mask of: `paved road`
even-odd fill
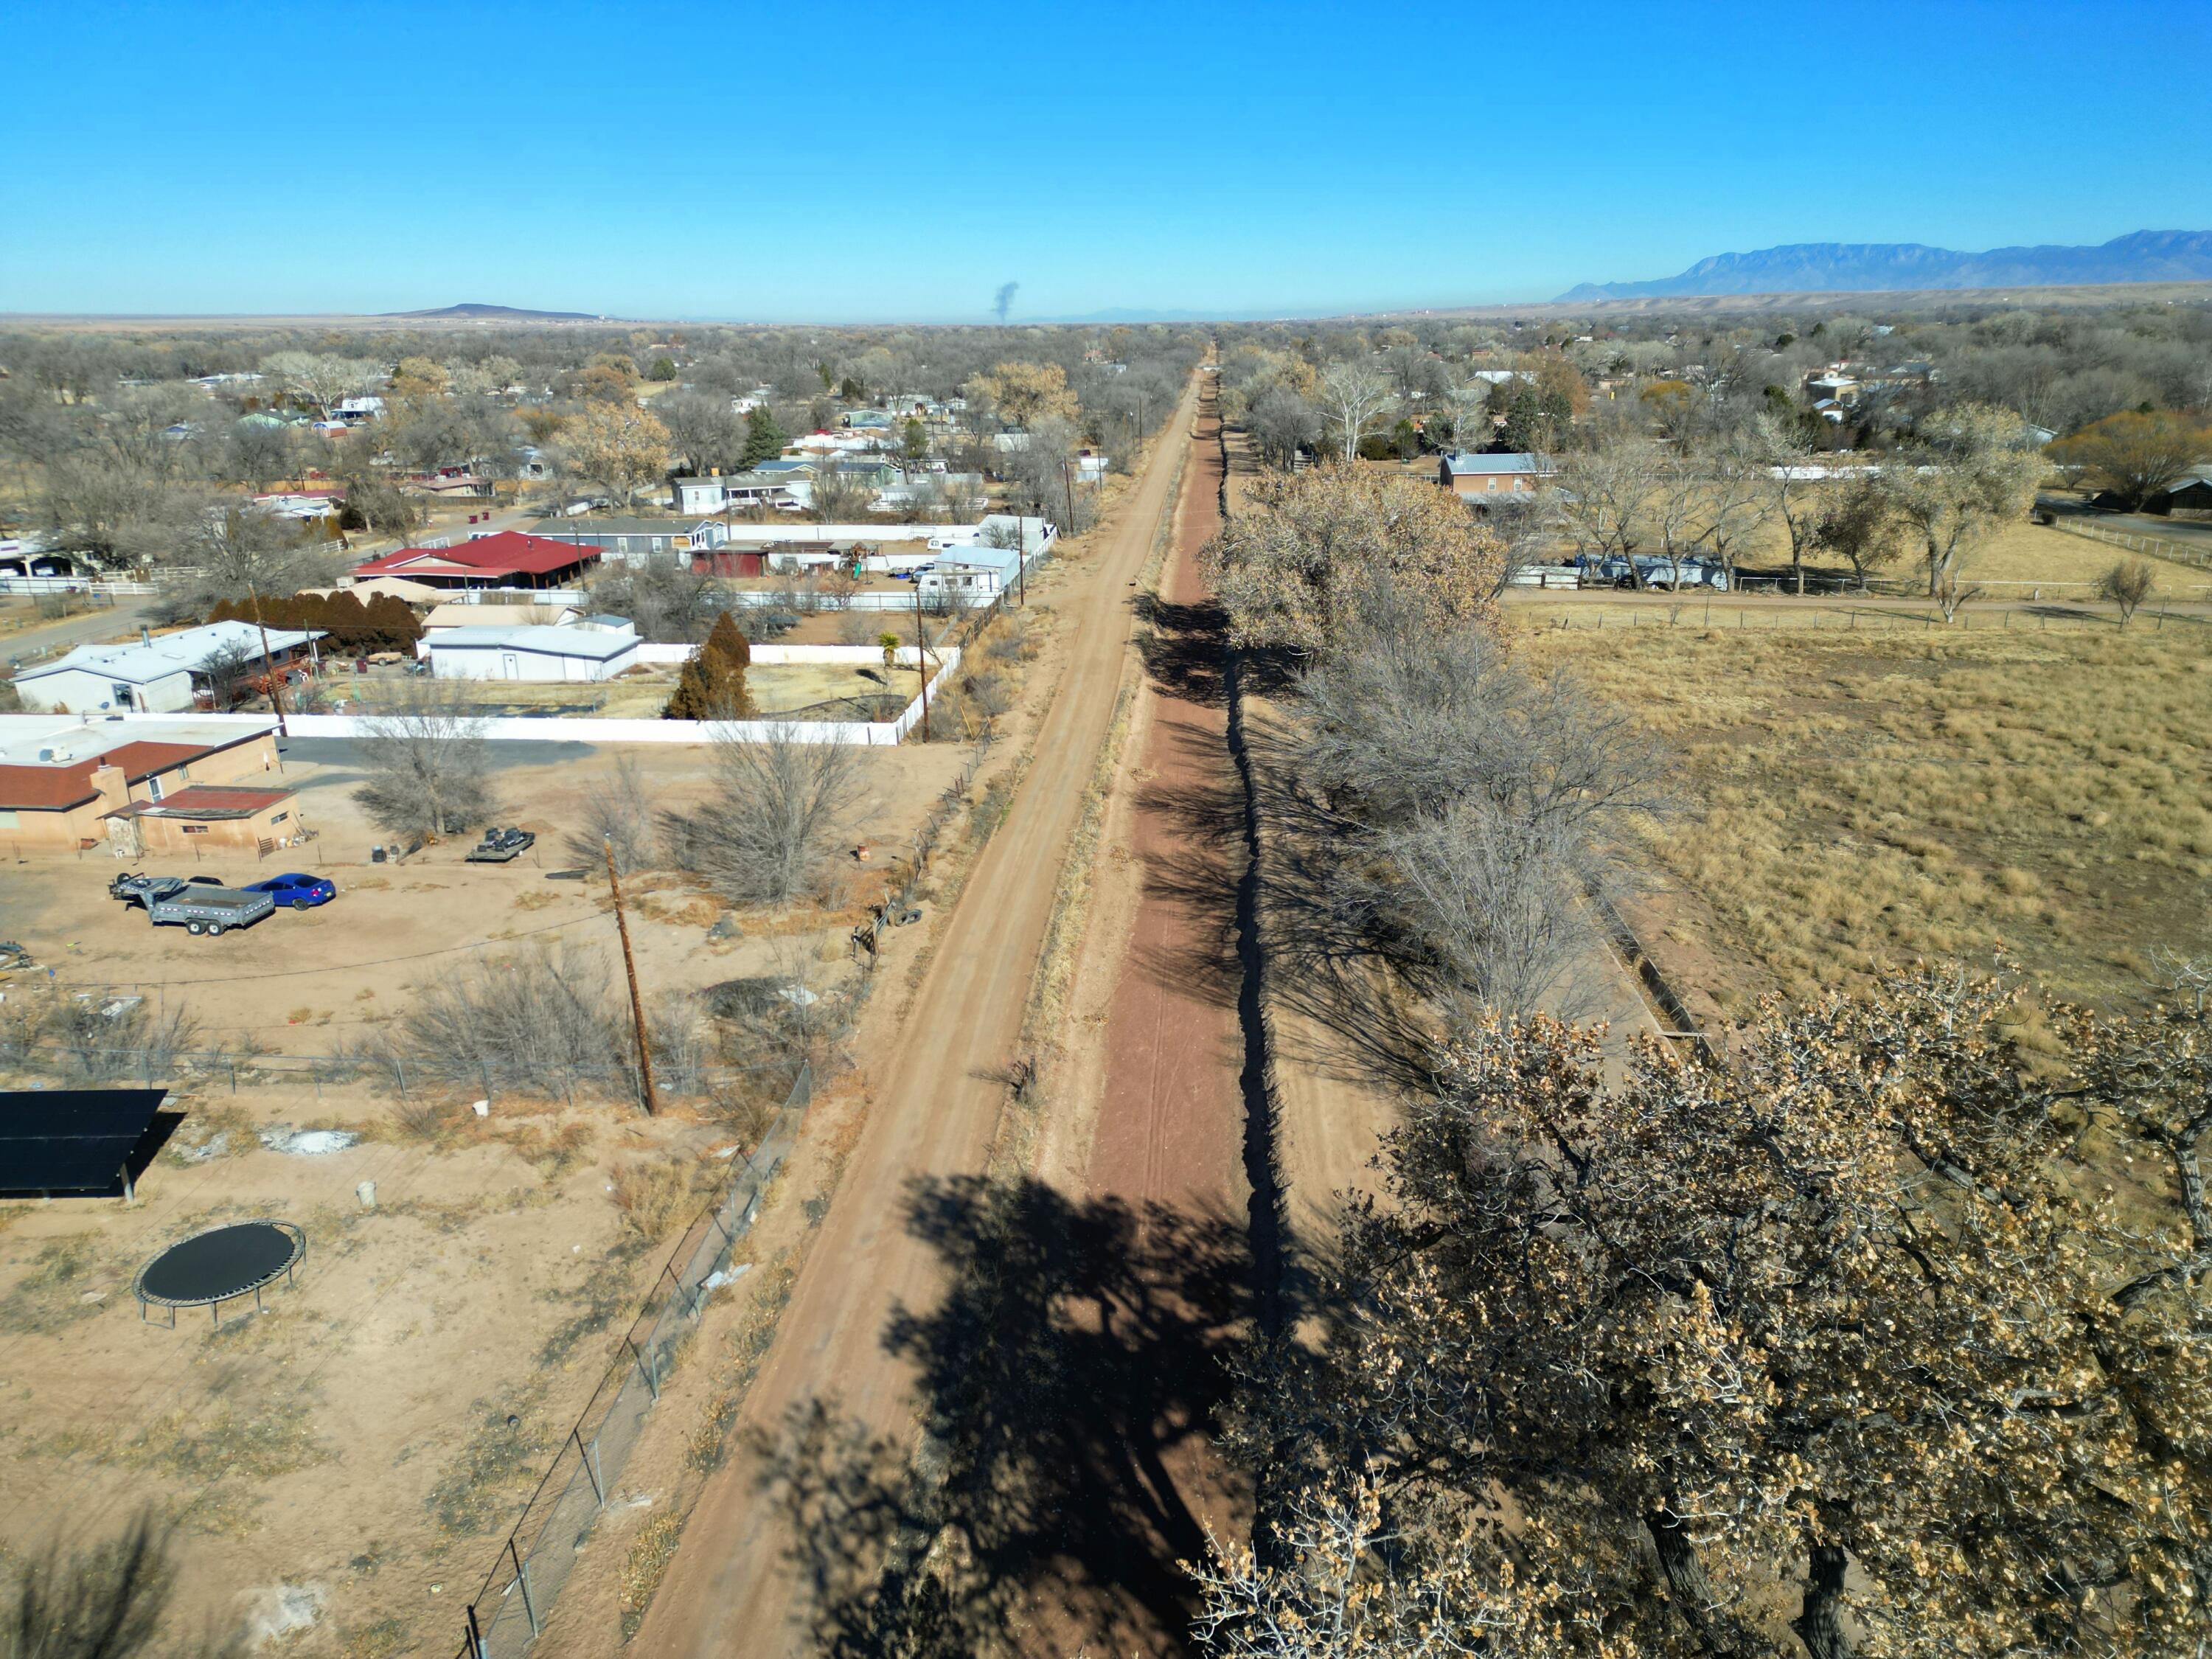
[[[112,609],[102,609],[0,636],[0,664],[27,663],[42,654],[58,654],[77,645],[130,638],[149,613],[152,600],[149,598],[119,599]]]
[[[637,1656],[760,1656],[812,1651],[800,1576],[824,1563],[794,1564],[784,1494],[754,1437],[776,1438],[790,1412],[820,1403],[866,1433],[905,1448],[916,1433],[919,1370],[909,1358],[886,1352],[886,1333],[903,1310],[923,1316],[942,1306],[947,1240],[923,1241],[908,1230],[908,1200],[916,1182],[954,1182],[981,1172],[1006,1090],[991,1077],[1012,1051],[1074,828],[1125,678],[1133,674],[1132,586],[1146,561],[1196,410],[1194,378],[1112,542],[1076,570],[1057,603],[1067,623],[1071,656],[1036,742],[1034,761],[1000,827],[979,859],[890,1054],[863,1057],[875,1103],[769,1355],[728,1439],[741,1448],[709,1482],[687,1525],[677,1558],[633,1646]],[[838,1540],[866,1555],[865,1539]]]

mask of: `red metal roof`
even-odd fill
[[[383,574],[405,575],[410,568],[435,570],[437,563],[459,568],[438,573],[492,575],[520,574],[544,575],[598,558],[605,550],[592,543],[578,544],[508,530],[442,549],[405,549],[359,566],[356,576]]]
[[[267,809],[290,798],[292,790],[227,786],[194,785],[170,793],[159,801],[137,800],[106,816],[218,817],[242,817]]]
[[[112,765],[124,769],[128,783],[137,783],[234,744],[209,746],[139,740],[119,744],[99,756],[61,765],[0,764],[0,810],[62,811],[95,799],[99,792],[91,786],[91,775],[98,767]]]

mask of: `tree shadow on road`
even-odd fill
[[[1023,1646],[1053,1651],[1171,1651],[1187,1644],[1192,1588],[1176,1564],[1203,1554],[1206,1534],[1191,1493],[1242,1510],[1206,1442],[1231,1387],[1225,1363],[1249,1325],[1250,1270],[1242,1225],[1227,1217],[1066,1197],[1040,1183],[967,1177],[919,1182],[908,1192],[907,1226],[939,1251],[948,1281],[936,1308],[898,1310],[884,1335],[886,1348],[919,1368],[923,1433],[918,1449],[869,1437],[821,1401],[801,1407],[761,1445],[764,1482],[794,1523],[796,1566],[811,1589],[814,1646],[841,1659],[963,1656]]]

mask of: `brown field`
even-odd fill
[[[1662,611],[1626,628],[1607,628],[1544,626],[1545,611],[1522,608],[1524,647],[1629,707],[1654,737],[1678,750],[1694,813],[1654,836],[1656,860],[1668,888],[1650,905],[1655,955],[1732,1015],[1769,988],[1799,994],[1855,984],[1917,958],[1988,965],[1997,958],[2059,995],[2112,1006],[2143,1000],[2154,950],[2212,947],[2212,631],[2200,620],[2140,618],[2124,633],[2108,621],[2015,614],[2011,629],[1982,615],[1972,629],[1844,630],[1841,615],[1827,613],[1826,631],[1698,627],[1692,606],[1671,627]]]

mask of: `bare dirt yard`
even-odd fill
[[[42,966],[3,985],[0,1017],[17,1018],[46,1000],[131,998],[191,1022],[193,1059],[167,1076],[180,1121],[127,1204],[118,1199],[0,1202],[0,1463],[7,1471],[0,1553],[21,1559],[55,1542],[107,1536],[143,1504],[179,1525],[187,1618],[216,1626],[257,1615],[270,1631],[296,1620],[295,1650],[362,1659],[457,1649],[461,1611],[663,1258],[757,1121],[720,1095],[676,1099],[651,1120],[617,1086],[555,1099],[497,1089],[480,1118],[468,1103],[483,1091],[302,1071],[401,1023],[428,983],[457,965],[510,962],[554,941],[619,968],[605,880],[558,880],[587,790],[624,757],[616,747],[494,745],[501,818],[537,830],[538,846],[513,866],[467,866],[460,842],[429,847],[397,866],[368,861],[378,832],[350,799],[359,769],[344,744],[293,744],[284,769],[319,838],[283,864],[209,859],[202,869],[237,883],[296,866],[331,876],[337,900],[211,940],[149,927],[104,895],[112,858],[20,857],[0,880],[0,936],[28,945]],[[847,930],[890,880],[885,862],[853,862],[825,902],[775,915],[736,912],[737,937],[709,937],[726,907],[676,872],[642,872],[625,884],[641,980],[649,1000],[744,979],[799,980],[829,1000],[850,981]],[[130,1286],[154,1252],[211,1225],[257,1216],[291,1219],[308,1236],[296,1282],[213,1323],[204,1312],[142,1324]],[[865,750],[866,792],[848,835],[895,848],[965,763],[961,744]],[[671,803],[704,788],[708,750],[654,746],[629,752]],[[7,1086],[83,1081],[83,1063],[42,1048],[18,1057]],[[293,1130],[358,1137],[318,1155],[283,1149]]]

